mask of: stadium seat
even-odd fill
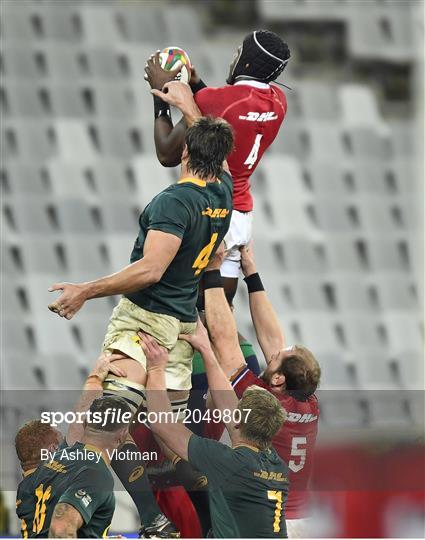
[[[37,34],[35,29],[34,18],[36,14],[33,9],[29,9],[30,5],[26,4],[9,1],[2,4],[2,17],[1,26],[2,40],[8,43],[15,42],[18,44],[22,44],[22,42],[31,42],[37,39]]]
[[[144,205],[148,204],[156,195],[171,185],[169,174],[166,168],[161,167],[156,157],[157,156],[139,156],[132,160],[132,166],[134,171],[137,184],[137,189],[139,194],[139,202],[142,201]],[[156,179],[153,183],[152,179]]]
[[[395,367],[399,379],[401,383],[402,388],[407,390],[422,391],[423,393],[425,383],[424,378],[424,365],[423,361],[422,350],[418,349],[413,349],[414,344],[407,341],[405,344],[406,350],[390,357],[390,362],[392,362]]]
[[[19,81],[21,82],[30,80],[34,82],[42,80],[43,72],[37,62],[37,51],[27,46],[20,43],[16,43],[4,42],[2,46],[2,79],[8,84],[13,81],[15,82]]]
[[[411,276],[391,276],[376,274],[376,283],[378,294],[379,304],[384,312],[395,310],[400,311],[406,310],[407,311],[419,313],[420,308],[418,296]]]
[[[130,120],[135,118],[136,111],[133,92],[128,88],[123,88],[119,85],[103,84],[97,84],[94,94],[95,98],[94,101],[96,114],[103,119],[109,119]]]
[[[274,205],[281,205],[282,209],[294,199],[303,201],[311,199],[311,195],[304,185],[300,163],[295,159],[288,156],[278,156],[272,155],[261,164],[261,171],[264,175],[265,179],[265,187],[268,197],[273,201]]]
[[[150,55],[159,48],[158,41],[158,34],[165,34],[165,22],[159,9],[150,5],[144,6],[143,10],[136,4],[129,4],[125,9],[119,6],[116,15],[117,24],[123,40],[133,43],[146,42],[154,44],[149,53]],[[143,59],[145,63],[148,56]]]
[[[107,159],[103,159],[92,163],[85,168],[83,172],[86,178],[86,184],[89,185],[92,193],[96,197],[108,199],[109,198],[127,200],[138,199],[137,192],[136,180],[133,169],[125,162],[120,160]]]
[[[384,428],[408,427],[412,421],[409,411],[408,400],[409,396],[400,392],[400,390],[379,390],[368,393],[368,398],[371,424],[376,428]]]
[[[289,278],[285,277],[283,288],[283,292],[287,309],[298,311],[312,311],[316,310],[321,312],[332,311],[332,306],[326,293],[326,288],[325,283],[313,277],[293,277]]]
[[[382,322],[385,324],[390,353],[397,355],[407,350],[416,351],[423,351],[424,344],[423,327],[423,323],[419,315],[411,312],[393,310],[390,312],[384,312],[382,316]]]
[[[2,156],[6,162],[10,160],[18,158],[24,161],[38,163],[56,156],[57,154],[55,130],[53,129],[52,125],[44,121],[31,119],[26,121],[19,119],[10,122],[2,121],[2,128],[4,131],[2,138]]]
[[[100,155],[110,158],[111,157],[122,159],[129,159],[143,151],[142,146],[142,136],[139,128],[124,122],[112,121],[108,122],[98,122],[92,126],[93,137],[97,142],[97,149]]]
[[[313,351],[321,369],[321,379],[320,388],[322,391],[327,390],[331,391],[340,390],[354,390],[355,387],[353,377],[349,371],[346,359],[343,353],[338,354],[333,351],[325,351],[321,350],[317,352]]]
[[[163,12],[160,13],[164,16],[164,20],[166,27],[166,33],[169,37],[170,43],[177,43],[184,49],[195,48],[199,43],[203,41],[202,23],[196,10],[191,9],[190,5],[184,5],[172,4],[166,14]],[[228,63],[230,64],[230,58]]]
[[[361,225],[364,230],[374,231],[387,234],[403,228],[403,216],[399,199],[396,203],[391,199],[381,196],[373,197],[369,194],[361,198],[356,199],[358,215]]]
[[[35,354],[33,336],[34,338],[33,329],[34,327],[24,322],[21,317],[17,318],[6,317],[2,319],[2,347],[8,359],[11,356],[18,355],[27,356],[33,354]],[[2,362],[2,364],[8,364],[8,362]]]
[[[85,379],[81,375],[76,359],[75,355],[71,354],[57,354],[48,354],[42,355],[39,359],[42,372],[46,387],[55,403],[56,410],[61,410],[57,404],[62,396],[58,395],[55,391],[64,390],[77,390],[76,396],[77,398]],[[65,397],[70,400],[70,395]]]
[[[58,219],[62,232],[85,234],[99,232],[101,229],[100,215],[97,209],[86,202],[75,198],[63,200],[57,202],[57,209]]]
[[[315,83],[302,83],[297,90],[297,94],[299,98],[302,116],[309,121],[312,119],[317,120],[327,120],[336,121],[341,115],[341,106],[337,98],[337,92],[329,84],[321,82]]]
[[[281,243],[281,247],[285,269],[294,274],[311,274],[315,275],[322,274],[326,271],[327,267],[323,243],[320,241],[316,242],[312,238],[297,236],[294,235],[284,239]],[[257,250],[257,244],[255,244],[255,250]]]
[[[80,120],[62,118],[55,121],[55,125],[59,149],[59,154],[62,159],[72,161],[74,160],[78,162],[87,163],[96,158],[96,151],[90,138],[87,126]]]
[[[391,372],[389,363],[384,351],[371,354],[364,350],[357,351],[353,352],[353,363],[360,388],[367,391],[373,392],[381,390],[394,390],[399,388],[398,381]]]
[[[363,312],[374,313],[378,309],[378,305],[376,295],[376,289],[367,278],[356,275],[342,275],[337,273],[332,279],[332,285],[334,288],[336,304],[338,308],[347,312]]]
[[[2,362],[2,374],[1,387],[3,391],[8,390],[6,391],[22,390],[19,393],[19,400],[21,406],[30,401],[30,399],[34,400],[34,394],[31,399],[29,394],[42,388],[40,381],[36,377],[33,367],[29,361],[28,363],[28,357],[30,354],[18,354],[18,351],[8,351],[7,356],[7,361]]]
[[[308,176],[308,181],[310,185],[311,195],[327,195],[331,194],[335,201],[350,193],[352,189],[347,183],[346,176],[349,169],[347,165],[342,165],[331,160],[322,159],[311,160],[307,163],[303,163],[304,175]]]
[[[77,120],[87,119],[91,111],[89,109],[85,99],[84,95],[88,88],[89,87],[66,82],[58,83],[54,83],[50,84],[48,92],[51,105],[52,116],[53,115],[58,118],[67,118]]]
[[[331,201],[327,198],[316,198],[313,210],[314,218],[318,226],[321,230],[328,231],[339,232],[355,230],[358,226],[358,212],[356,206],[352,204],[343,203],[342,201],[334,202]]]
[[[68,81],[74,83],[83,80],[87,75],[87,71],[85,61],[85,56],[80,47],[74,46],[70,44],[63,44],[55,43],[55,47],[47,45],[41,49],[46,59],[47,70],[49,81],[57,83],[60,82],[64,83]]]
[[[120,82],[125,74],[122,65],[122,56],[115,49],[113,50],[108,46],[103,47],[101,46],[92,46],[87,51],[87,59],[90,76],[95,79],[104,79],[105,82],[114,81]]]
[[[83,165],[75,161],[71,161],[59,159],[50,160],[46,167],[48,171],[52,191],[56,199],[61,200],[77,198],[86,201],[90,201],[90,196],[92,195],[83,173],[85,169]]]
[[[345,389],[341,391],[324,389],[317,392],[320,405],[321,417],[320,421],[328,430],[339,429],[337,430],[357,429],[365,426],[367,420],[363,409],[361,396],[355,391],[348,391]]]
[[[23,200],[16,204],[11,211],[12,220],[15,225],[16,231],[27,234],[32,233],[43,233],[52,234],[55,230],[58,231],[57,214],[54,205],[33,199],[32,201],[27,200]],[[14,231],[12,227],[10,231]],[[4,207],[4,211],[7,207],[7,206]]]
[[[59,6],[54,3],[42,3],[39,12],[41,36],[39,37],[57,42],[76,43],[81,39],[82,30],[81,25],[81,20],[76,6],[71,3]]]
[[[379,112],[376,98],[370,89],[364,85],[358,84],[345,84],[340,87],[339,93],[340,105],[342,113],[342,122],[349,128],[369,128],[375,131],[383,134],[388,133],[388,128],[384,123]]]
[[[359,314],[352,314],[344,313],[340,319],[344,327],[344,337],[348,350],[354,353],[362,351],[376,352],[384,350],[385,346],[385,342],[379,330],[381,321],[376,317],[367,313]]]
[[[92,46],[104,45],[112,48],[114,44],[120,41],[120,37],[118,27],[115,20],[113,11],[107,5],[94,5],[86,4],[81,8],[80,12],[84,30],[84,42]]]
[[[134,235],[134,240],[136,237],[139,229],[138,220],[142,206],[138,201],[139,197],[136,197],[137,200],[127,202],[117,201],[109,199],[103,201],[101,211],[102,227],[107,234],[117,234],[126,233]]]
[[[106,275],[110,273],[110,263],[108,257],[107,249],[103,241],[99,241],[98,236],[87,236],[83,238],[67,236],[65,249],[68,272],[72,275],[74,280],[86,280]]]
[[[110,234],[106,240],[107,246],[112,268],[114,271],[122,268],[128,264],[130,260],[130,255],[133,248],[137,233],[136,231],[132,234]]]
[[[373,237],[369,237],[367,243],[367,257],[369,261],[371,270],[378,271],[385,273],[391,273],[400,272],[405,273],[409,268],[410,262],[407,244],[403,239],[399,240],[382,237],[383,236],[374,235]]]
[[[8,286],[2,288],[3,305],[7,306],[7,316],[13,320],[20,320],[25,321],[25,316],[28,315],[29,309],[25,287],[25,280],[17,278],[17,275],[7,275],[2,272],[0,275],[0,280],[7,279]]]
[[[65,249],[63,239],[31,237],[28,236],[23,238],[20,244],[22,252],[23,266],[27,273],[51,273],[59,276],[67,269],[67,260],[65,256]]]
[[[17,162],[10,162],[5,170],[10,181],[10,186],[12,191],[13,199],[27,198],[29,194],[32,197],[44,197],[45,199],[49,199],[51,189],[49,180],[46,176],[45,171],[42,167],[38,167],[28,162],[21,161]],[[4,189],[2,189],[2,195],[6,196],[8,192]]]
[[[378,131],[370,128],[357,127],[347,130],[345,137],[347,152],[348,154],[356,159],[361,159],[364,161],[381,162],[391,158],[392,154],[392,150],[390,140],[388,136],[380,134]]]
[[[339,318],[330,314],[308,311],[310,312],[304,312],[297,317],[300,326],[301,336],[301,343],[313,351],[328,351],[332,350],[337,351],[341,350],[343,344],[337,332],[337,326]]]
[[[313,158],[319,158],[325,155],[332,155],[334,160],[343,161],[346,156],[346,149],[343,140],[342,133],[335,124],[329,121],[325,122],[316,121],[311,123],[308,128],[307,135],[308,139],[309,155]]]

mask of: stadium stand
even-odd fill
[[[46,306],[50,298],[46,288],[56,280],[83,280],[113,271],[126,264],[136,234],[138,213],[155,194],[174,181],[175,171],[161,168],[154,154],[151,99],[142,74],[147,55],[170,42],[187,48],[204,79],[210,84],[223,84],[237,39],[204,35],[200,13],[185,4],[168,4],[166,12],[154,3],[68,1],[3,0],[1,12],[1,151],[2,221],[1,272],[2,294],[2,387],[42,390],[78,387],[97,354],[114,300],[93,300],[70,324],[49,315]],[[411,115],[388,115],[385,74],[373,81],[361,80],[355,68],[345,70],[342,80],[308,72],[309,63],[300,69],[302,53],[288,67],[288,114],[278,138],[254,175],[255,212],[255,249],[263,277],[284,326],[289,342],[300,341],[316,353],[323,369],[323,390],[396,390],[423,389],[422,277],[423,189],[415,162],[420,162]],[[414,21],[415,2],[371,2],[367,10],[355,10],[354,3],[337,0],[285,0],[285,10],[280,1],[256,0],[258,20],[276,29],[332,23],[343,26],[344,35],[336,44],[345,50],[349,65],[386,63],[395,70],[418,62],[416,41],[420,31]],[[333,395],[323,393],[323,430],[351,426],[385,427],[420,421],[414,403],[407,415],[409,395],[388,403],[383,392],[356,395],[333,407]],[[239,287],[236,300],[236,314],[242,334],[254,340],[245,288]],[[5,477],[18,477],[17,463],[10,459],[1,462]]]

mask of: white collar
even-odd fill
[[[239,85],[246,85],[262,89],[267,89],[271,86],[269,84],[254,80],[242,80],[234,83],[234,86]]]

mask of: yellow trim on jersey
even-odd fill
[[[176,183],[180,184],[187,183],[192,183],[200,187],[206,187],[207,183],[206,181],[199,179],[191,177],[186,177],[188,178],[183,178]]]
[[[260,451],[257,447],[250,445],[246,443],[240,443],[233,446],[233,449],[235,449],[239,447],[246,447],[256,452],[257,453],[261,452]]]
[[[23,471],[22,475],[23,475],[24,478],[32,474],[36,469],[36,467],[34,468],[26,470],[28,471]]]
[[[110,462],[109,459],[105,456],[103,454],[102,450],[101,450],[97,447],[89,444],[85,444],[84,447],[86,449],[93,451],[97,454],[100,454],[101,457],[107,466]]]

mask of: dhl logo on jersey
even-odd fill
[[[66,473],[67,471],[65,465],[61,464],[58,462],[54,460],[44,464],[44,466],[53,470],[60,473]]]
[[[253,472],[254,476],[261,478],[261,479],[278,481],[279,482],[283,482],[287,481],[287,478],[280,472],[269,472],[262,470],[258,472]]]
[[[206,210],[202,211],[202,215],[204,216],[208,216],[211,218],[224,218],[228,215],[230,211],[228,209],[224,209],[218,208],[213,210],[209,206]]]
[[[303,415],[299,413],[289,412],[287,415],[286,421],[289,422],[308,423],[316,421],[318,417],[317,416],[310,413],[303,414]]]
[[[278,119],[278,115],[273,111],[260,113],[258,112],[251,111],[245,116],[241,115],[240,114],[239,119],[254,122],[265,122],[269,121],[276,120]]]

